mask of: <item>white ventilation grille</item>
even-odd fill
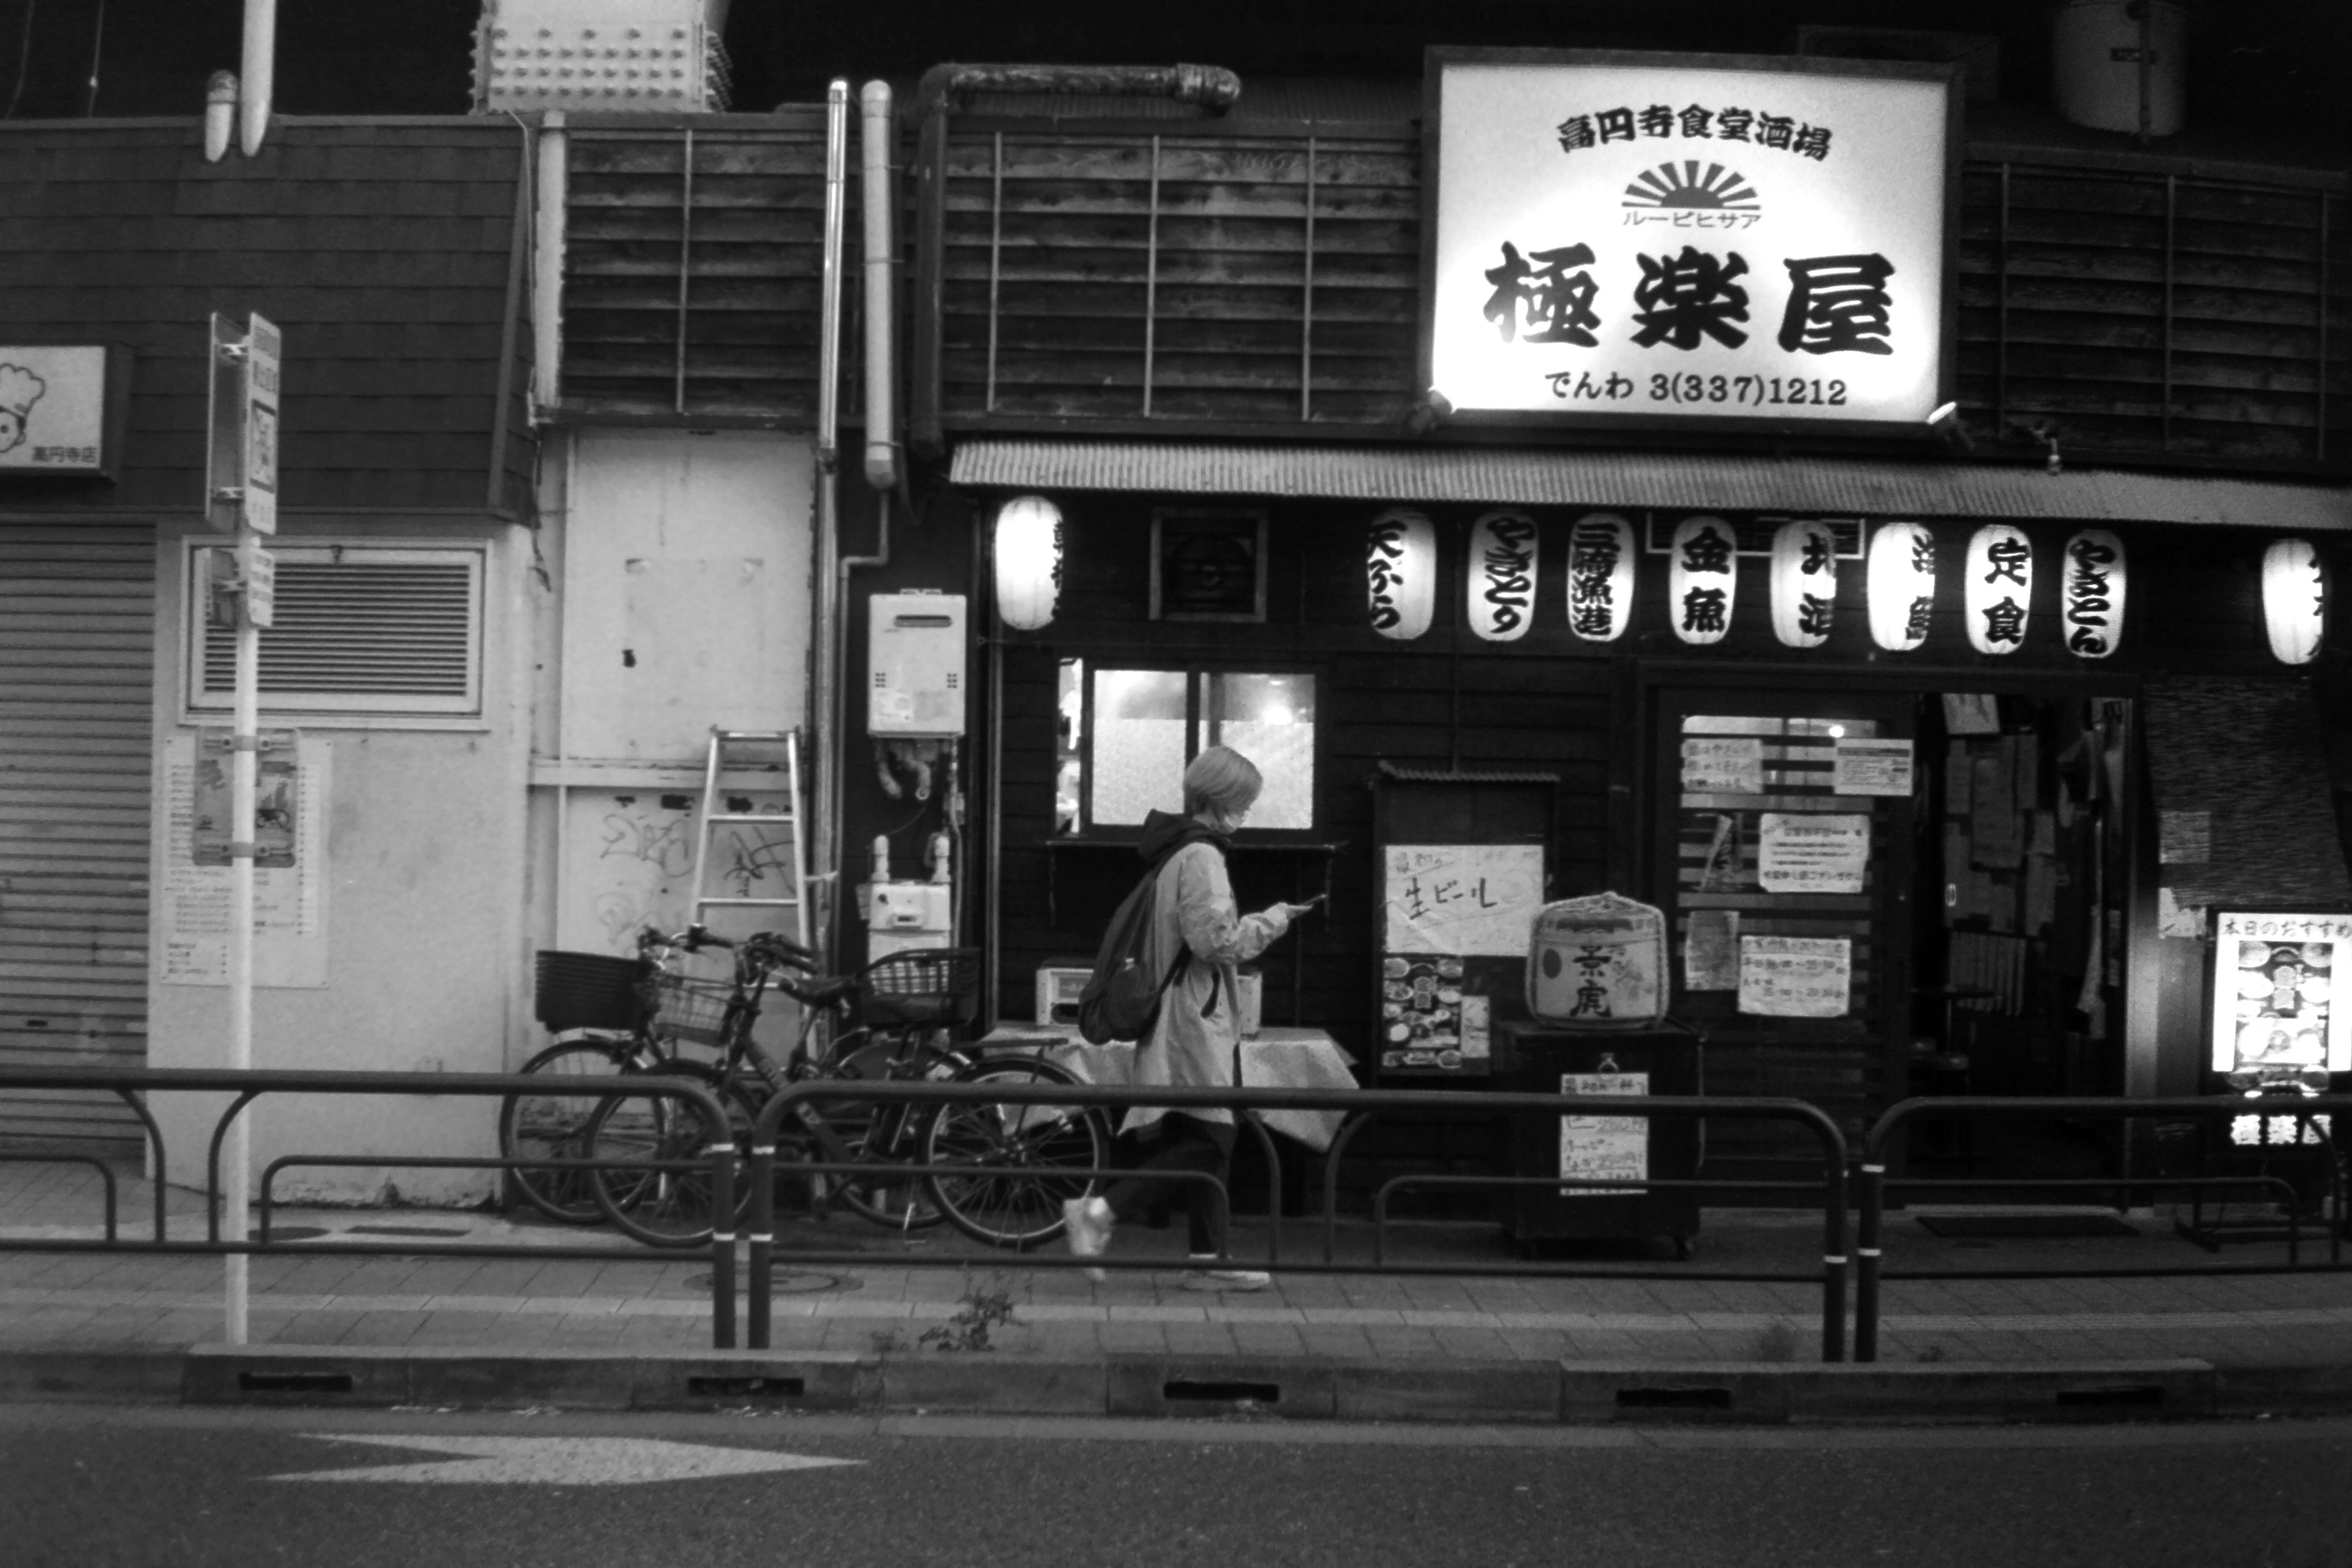
[[[464,715],[479,714],[483,553],[479,550],[278,546],[274,625],[260,634],[260,690],[263,708],[275,711]],[[234,631],[205,624],[206,558],[225,564],[229,552],[208,546],[195,552],[190,619],[199,633],[191,652],[190,709],[225,710],[234,699]]]

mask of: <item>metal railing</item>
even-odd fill
[[[1962,1178],[1888,1180],[1888,1154],[1897,1133],[1921,1120],[1991,1118],[2124,1121],[2148,1118],[2226,1120],[2246,1115],[2300,1118],[2352,1113],[2352,1095],[2116,1098],[2081,1097],[2046,1098],[1947,1097],[1906,1100],[1887,1109],[1866,1132],[1856,1170],[1855,1361],[1877,1360],[1883,1281],[1952,1278],[2158,1278],[2224,1274],[2273,1274],[2294,1269],[2342,1270],[2343,1184],[2341,1166],[2328,1144],[2293,1144],[2276,1152],[2324,1155],[2331,1200],[2329,1262],[2302,1262],[2291,1185],[2272,1175],[2120,1176],[1990,1182]],[[1887,1270],[1883,1264],[1884,1217],[1889,1186],[1910,1189],[1941,1186],[1983,1189],[2007,1185],[2040,1188],[2223,1190],[2246,1187],[2287,1192],[2289,1261],[2285,1264],[2137,1266],[2126,1268],[1973,1271]]]
[[[848,1082],[819,1079],[788,1086],[769,1100],[754,1122],[751,1142],[747,1343],[753,1349],[771,1348],[778,1132],[786,1121],[828,1100],[865,1105],[1014,1105],[1109,1110],[1128,1108],[1340,1110],[1365,1119],[1384,1112],[1513,1115],[1685,1116],[1792,1121],[1811,1131],[1823,1151],[1821,1194],[1824,1243],[1821,1272],[1822,1361],[1845,1359],[1848,1181],[1847,1147],[1836,1123],[1817,1107],[1801,1100],[1711,1097],[1603,1097],[1469,1091],[961,1083],[923,1081]],[[1515,1275],[1614,1279],[1658,1277],[1655,1270],[1468,1264],[1339,1263],[1336,1257],[1338,1163],[1354,1131],[1345,1127],[1324,1157],[1324,1260],[1318,1264],[1280,1261],[1280,1173],[1272,1141],[1258,1129],[1269,1168],[1269,1261],[1287,1272]],[[838,1174],[970,1175],[971,1166],[793,1161],[792,1170]],[[1159,1260],[1019,1254],[1021,1267],[1037,1268],[1099,1268],[1144,1270],[1167,1267]],[[1465,1177],[1495,1187],[1532,1184],[1569,1189],[1593,1184],[1553,1177]],[[1057,1166],[1030,1172],[1040,1176],[1114,1180],[1131,1171]],[[1726,1187],[1742,1184],[1611,1179],[1610,1188]],[[868,1255],[794,1251],[794,1263],[870,1262]],[[1803,1284],[1816,1276],[1788,1272],[1709,1276]],[[910,1267],[969,1267],[970,1258],[905,1259]],[[1215,1188],[1213,1202],[1229,1210],[1231,1197],[1213,1177],[1201,1177]],[[990,1165],[991,1172],[1023,1174],[1024,1167]]]
[[[516,1094],[590,1099],[655,1097],[688,1102],[708,1128],[727,1126],[727,1113],[707,1087],[682,1076],[639,1072],[578,1080],[546,1075],[255,1069],[101,1069],[0,1068],[0,1089],[111,1091],[136,1110],[148,1138],[155,1190],[154,1239],[124,1241],[114,1233],[112,1181],[107,1181],[108,1235],[105,1240],[53,1237],[0,1238],[0,1252],[105,1252],[150,1256],[233,1255],[294,1257],[458,1257],[489,1258],[614,1260],[614,1246],[331,1242],[281,1241],[268,1237],[266,1206],[262,1237],[231,1239],[222,1237],[220,1152],[228,1126],[255,1099],[270,1094],[503,1098]],[[140,1096],[159,1092],[215,1093],[232,1097],[214,1124],[206,1169],[207,1226],[204,1241],[175,1241],[169,1237],[163,1192],[170,1173],[162,1129]],[[266,1205],[269,1178],[289,1163],[399,1168],[636,1170],[672,1168],[677,1162],[530,1160],[505,1157],[419,1156],[394,1152],[379,1155],[291,1156],[271,1163],[262,1184]],[[737,1343],[735,1236],[722,1227],[710,1240],[713,1347],[730,1350]],[[732,1191],[739,1163],[734,1144],[721,1141],[705,1152],[714,1192]],[[83,1155],[61,1154],[57,1163],[87,1163]],[[682,1254],[665,1250],[655,1255],[672,1261]]]

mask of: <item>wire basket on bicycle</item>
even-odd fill
[[[646,977],[640,993],[650,1020],[650,1032],[659,1037],[713,1046],[724,1043],[728,1009],[734,987],[727,981],[698,978],[672,973],[657,973]]]
[[[860,1017],[869,1026],[964,1024],[977,1016],[982,952],[974,948],[907,950],[873,961],[858,973]]]

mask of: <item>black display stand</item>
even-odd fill
[[[1563,1074],[1646,1073],[1649,1095],[1696,1095],[1703,1092],[1703,1039],[1697,1031],[1670,1021],[1654,1029],[1601,1033],[1513,1021],[1496,1026],[1496,1086],[1524,1093],[1559,1094]],[[1507,1236],[1527,1248],[1541,1241],[1666,1237],[1674,1241],[1678,1258],[1688,1258],[1700,1225],[1697,1193],[1689,1188],[1594,1192],[1539,1186],[1506,1188],[1500,1215]],[[1689,1180],[1696,1177],[1704,1138],[1697,1118],[1654,1118],[1647,1123],[1643,1164],[1649,1180]],[[1549,1112],[1513,1117],[1513,1176],[1556,1177],[1562,1173],[1563,1119]],[[1622,1152],[1631,1129],[1620,1129],[1615,1152]],[[1610,1140],[1605,1133],[1591,1141],[1605,1155]]]

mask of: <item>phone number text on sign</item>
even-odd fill
[[[1738,1012],[1755,1016],[1801,1017],[1838,1017],[1850,1012],[1852,939],[1745,936],[1740,939]]]

